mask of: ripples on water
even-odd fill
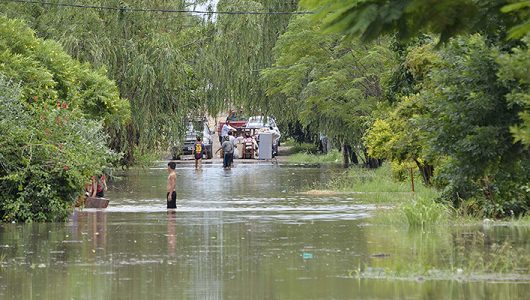
[[[222,170],[219,165],[203,165],[203,170],[197,172],[188,164],[178,165],[177,211],[168,211],[165,207],[165,191],[166,179],[165,162],[158,167],[124,173],[119,181],[112,184],[108,193],[111,202],[106,210],[84,210],[75,212],[68,224],[5,224],[0,226],[0,299],[7,299],[226,299],[452,299],[481,299],[486,295],[492,299],[527,299],[529,284],[520,282],[492,283],[488,280],[460,281],[447,276],[433,281],[396,280],[380,275],[389,269],[428,265],[436,269],[449,270],[458,258],[469,250],[456,241],[461,233],[444,230],[435,234],[416,233],[384,226],[365,226],[366,220],[379,207],[357,199],[355,194],[328,196],[308,196],[299,192],[328,181],[343,170],[328,168],[242,164],[229,171]],[[469,230],[488,236],[486,243],[506,241],[523,250],[528,249],[529,230],[512,233],[499,228],[487,232],[479,228]],[[353,278],[359,271],[373,278]]]

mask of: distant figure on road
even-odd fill
[[[203,157],[205,150],[204,144],[201,142],[201,138],[199,137],[198,136],[194,145],[193,152],[195,160],[195,169],[199,169],[201,165],[201,161]]]
[[[176,208],[176,170],[175,172],[176,167],[176,163],[174,162],[169,162],[168,164],[168,168],[167,168],[169,175],[168,174],[167,185],[167,208],[170,209]]]
[[[227,119],[225,123],[222,128],[220,137],[219,138],[220,143],[222,143],[224,141],[225,137],[228,137],[229,132],[232,131],[236,131],[236,129],[231,126],[230,125],[230,121]]]
[[[228,135],[223,142],[221,146],[216,152],[216,153],[220,151],[222,149],[224,154],[223,159],[223,168],[227,169],[231,167],[231,163],[233,159],[234,147],[233,143],[229,141]]]

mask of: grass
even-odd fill
[[[327,184],[325,188],[337,191],[346,192],[355,192],[368,194],[372,200],[375,198],[377,202],[392,203],[400,203],[407,200],[411,200],[417,197],[432,199],[438,197],[438,192],[432,188],[424,186],[421,182],[416,181],[415,186],[415,192],[412,194],[410,182],[406,182],[396,181],[392,175],[392,172],[389,165],[385,164],[383,166],[375,170],[358,167],[353,167]]]
[[[324,155],[319,155],[311,154],[307,152],[301,152],[293,154],[288,157],[288,162],[294,163],[305,164],[338,164],[342,163],[342,154],[335,150],[334,150]]]
[[[358,167],[352,167],[326,184],[318,185],[312,187],[314,193],[321,191],[355,193],[358,200],[366,203],[387,205],[377,210],[375,215],[370,222],[377,224],[385,224],[406,225],[412,228],[426,228],[449,223],[453,225],[475,225],[485,222],[515,226],[530,226],[530,216],[508,219],[497,221],[483,220],[482,215],[470,214],[465,208],[455,209],[449,204],[438,202],[440,192],[423,184],[419,172],[415,171],[415,192],[411,191],[410,177],[403,181],[396,180],[389,163],[375,170]],[[342,163],[342,154],[336,150],[326,155],[316,155],[304,153],[298,153],[288,158],[290,162],[311,164]]]
[[[451,216],[451,208],[434,200],[438,198],[439,194],[435,189],[424,185],[420,181],[415,183],[415,192],[411,192],[411,183],[396,181],[392,175],[392,171],[389,165],[383,165],[383,167],[373,170],[365,169],[357,167],[350,169],[334,180],[327,184],[326,189],[345,192],[354,192],[359,193],[358,198],[363,199],[372,203],[389,204],[393,205],[394,209],[381,209],[377,211],[376,216],[371,220],[375,223],[386,224],[405,224],[410,227],[419,228],[424,228],[447,222]]]
[[[316,155],[319,151],[317,147],[313,144],[307,143],[300,143],[302,144],[294,143],[290,148],[290,152],[291,154],[302,153]]]
[[[400,213],[404,215],[408,225],[410,227],[423,229],[447,221],[451,215],[449,207],[443,204],[435,202],[434,199],[420,197],[408,203],[402,204],[399,208]]]

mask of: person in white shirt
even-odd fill
[[[273,154],[275,157],[278,153],[278,140],[280,139],[281,135],[279,131],[271,126],[270,125],[269,131],[273,136]]]
[[[225,123],[223,126],[221,131],[221,135],[219,136],[219,140],[221,144],[225,139],[223,138],[227,137],[229,132],[232,131],[236,131],[236,129],[231,126],[230,125],[230,121],[228,120],[227,119]]]

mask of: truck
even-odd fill
[[[186,129],[186,133],[184,139],[173,153],[173,157],[176,159],[181,159],[183,155],[189,155],[193,154],[194,147],[197,137],[201,137],[203,143],[205,147],[206,154],[205,158],[210,159],[213,157],[213,142],[212,137],[213,135],[208,125],[208,122],[206,118],[199,119],[195,119],[189,120]]]

